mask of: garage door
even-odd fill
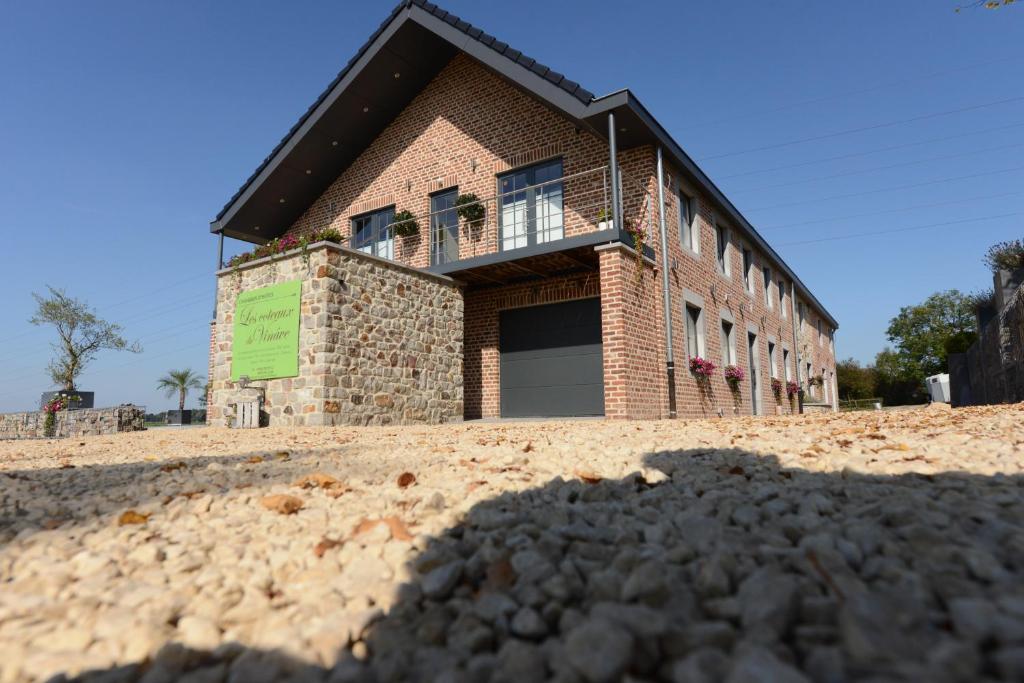
[[[577,416],[604,415],[604,408],[600,300],[593,298],[562,303],[500,311],[500,389],[501,413],[502,417]]]

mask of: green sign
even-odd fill
[[[237,298],[233,327],[232,360],[232,381],[237,381],[242,376],[247,376],[252,380],[298,376],[298,345],[300,314],[301,279],[241,293]]]

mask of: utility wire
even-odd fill
[[[962,152],[957,154],[937,156],[923,159],[856,170],[769,185],[756,186],[751,188],[743,188],[732,190],[732,193],[743,192],[749,192],[786,187],[862,174],[911,166],[932,162],[966,157],[984,153],[999,151],[1022,147],[1024,143],[1013,144],[972,150],[967,152]]]
[[[728,118],[705,121],[680,128],[679,130],[688,130],[716,125],[763,116],[763,115],[824,102],[867,93],[964,71],[987,67],[1009,61],[1015,61],[1020,58],[1014,55],[967,65],[923,75],[879,84],[866,88],[793,102],[774,108],[759,110],[755,110],[745,114]]]
[[[835,200],[897,190],[909,189],[943,183],[976,178],[1017,171],[1024,170],[1024,166],[1008,168],[968,175],[897,186],[888,187],[821,198],[752,208],[746,211],[766,210]]]
[[[781,247],[854,239],[865,237],[878,236],[925,229],[1005,218],[1022,215],[1021,211],[1003,214],[936,223],[910,227],[867,232],[828,237],[784,243],[777,245]]]
[[[921,115],[903,119],[849,129],[793,140],[715,155],[703,157],[697,161],[705,161],[726,158],[755,152],[771,150],[808,142],[817,141],[843,136],[855,133],[886,128],[924,120],[1016,102],[1024,100],[1024,96],[1020,96],[972,106]]]
[[[763,226],[758,230],[777,230],[802,226],[820,224],[856,218],[867,217],[925,208],[932,208],[978,201],[1022,195],[1024,191],[1009,192],[940,202],[928,203],[890,209],[819,219],[810,220],[786,224]]]
[[[1012,124],[952,135],[867,150],[806,161],[743,172],[717,177],[722,180],[795,168],[874,154],[884,152],[908,148],[937,142],[941,142],[1024,126],[1024,122]]]

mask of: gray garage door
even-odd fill
[[[502,311],[500,315],[500,384],[501,416],[506,417],[563,416],[604,415],[604,408],[600,300],[595,298]]]

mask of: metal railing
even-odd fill
[[[367,235],[350,236],[349,246],[413,266],[442,265],[496,252],[508,252],[596,231],[613,229],[610,177],[607,167],[599,167],[497,194],[455,207],[414,215],[419,231],[415,238],[397,237],[395,227],[409,220],[393,221]],[[624,222],[628,226],[642,226],[653,240],[651,217],[656,206],[642,184],[620,174]],[[478,206],[483,215],[479,220],[469,221],[460,217],[460,207],[465,213]],[[422,240],[428,240],[427,250],[422,249]]]

